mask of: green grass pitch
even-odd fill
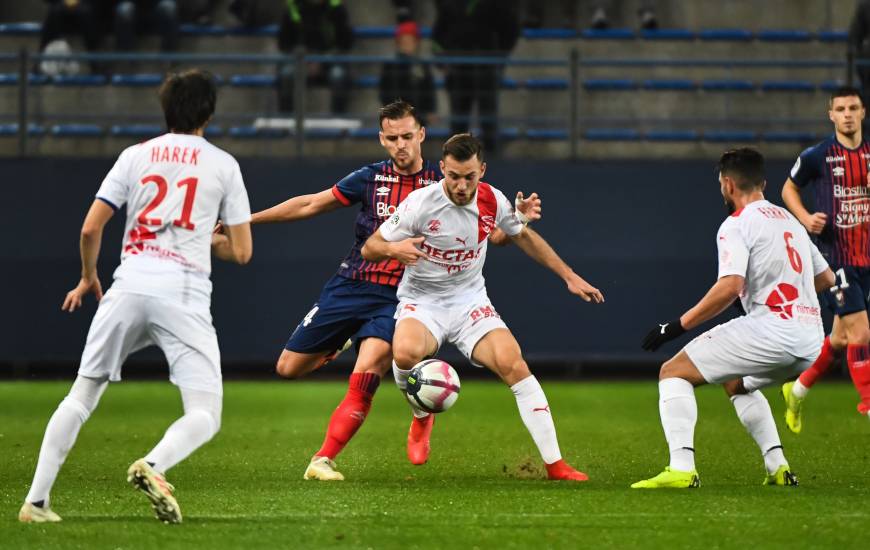
[[[698,389],[699,417],[695,440],[701,489],[688,491],[641,491],[628,489],[629,483],[658,473],[668,461],[658,417],[656,382],[619,383],[545,382],[565,458],[592,478],[585,484],[548,482],[508,389],[495,382],[467,382],[455,407],[436,421],[429,464],[418,468],[407,463],[404,446],[409,417],[407,407],[390,382],[381,388],[367,423],[337,461],[348,481],[328,483],[301,480],[307,461],[320,444],[328,416],[345,391],[344,382],[275,382],[226,383],[223,429],[214,440],[168,473],[185,517],[182,525],[168,526],[155,521],[144,498],[125,484],[125,468],[149,449],[180,412],[180,397],[169,383],[128,382],[111,386],[90,421],[85,425],[53,491],[53,507],[65,520],[57,525],[22,525],[15,518],[30,483],[45,423],[70,384],[17,382],[0,383],[0,547],[7,548],[325,548],[596,548],[865,548],[870,516],[870,423],[855,412],[856,393],[848,384],[820,383],[807,403],[804,433],[795,437],[782,425],[782,402],[774,388],[768,391],[788,457],[802,484],[796,488],[762,487],[763,467],[758,450],[740,424],[724,392],[716,387]]]

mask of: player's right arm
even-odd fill
[[[104,227],[114,213],[114,209],[102,200],[96,199],[92,204],[86,216],[81,230],[80,241],[80,251],[82,267],[80,280],[76,287],[67,293],[62,306],[62,310],[71,312],[81,306],[83,297],[90,292],[94,293],[98,302],[102,297],[102,290],[97,271],[97,262],[99,255]]]
[[[244,223],[235,225],[225,226],[222,233],[214,233],[212,236],[212,250],[215,256],[222,260],[243,265],[248,263],[252,256],[252,238],[251,234],[250,223]]]
[[[252,214],[251,224],[263,223],[290,222],[313,217],[339,208],[343,205],[335,196],[331,188],[317,193],[294,197],[272,207]]]
[[[418,246],[424,241],[424,237],[420,236],[415,226],[415,214],[419,196],[415,195],[421,191],[414,191],[399,206],[398,210],[376,230],[372,234],[364,244],[360,252],[365,260],[377,262],[387,259],[394,259],[405,265],[416,265],[417,260],[429,258]]]
[[[782,198],[786,206],[804,227],[812,234],[820,234],[824,228],[827,220],[827,215],[821,212],[810,213],[803,204],[800,194],[800,190],[796,183],[789,177],[785,183],[782,190]]]

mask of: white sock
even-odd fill
[[[769,473],[775,473],[780,466],[787,464],[770,407],[768,401],[760,391],[754,391],[747,394],[731,396],[731,400],[734,405],[737,414],[741,422],[758,445],[765,461],[765,465]]]
[[[803,385],[798,378],[794,383],[791,390],[793,395],[798,398],[801,399],[805,398],[810,389]]]
[[[396,384],[404,396],[406,395],[407,384],[407,380],[411,371],[412,370],[404,370],[399,368],[395,361],[392,361],[392,368]],[[421,409],[412,402],[406,398],[406,400],[412,409],[413,415],[417,418],[426,418],[430,413]]]
[[[180,388],[184,407],[185,414],[170,426],[161,440],[145,458],[147,462],[152,463],[155,470],[162,474],[183,460],[198,448],[210,440],[219,431],[222,405],[222,396],[213,393]]]
[[[659,403],[661,421],[670,452],[670,468],[679,471],[695,471],[695,466],[693,441],[694,429],[697,418],[697,406],[692,384],[682,378],[669,378],[659,381],[660,398]]]
[[[33,481],[26,497],[27,502],[36,503],[42,501],[45,507],[49,505],[50,492],[62,465],[75,442],[80,429],[95,408],[109,381],[78,376],[69,393],[59,405],[49,421],[44,436]]]
[[[529,376],[510,387],[515,396],[521,417],[537,446],[542,458],[546,464],[552,464],[562,458],[559,447],[555,428],[546,397],[542,388],[534,376]]]

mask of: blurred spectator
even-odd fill
[[[48,11],[42,26],[40,45],[40,51],[54,55],[62,55],[71,53],[71,49],[65,37],[79,33],[82,37],[86,51],[94,51],[98,49],[102,41],[104,29],[92,0],[45,0],[48,5]],[[79,67],[77,62],[44,61],[39,65],[38,70],[47,74],[76,73]]]
[[[229,12],[235,16],[243,26],[250,27],[258,27],[273,24],[281,19],[288,6],[286,0],[232,0],[228,8]]]
[[[435,112],[435,94],[434,81],[430,65],[419,62],[418,56],[420,41],[420,33],[418,23],[411,21],[407,21],[396,26],[396,33],[397,63],[385,63],[382,69],[380,81],[380,96],[381,104],[385,105],[398,99],[402,99],[412,104],[420,115],[424,125],[431,114]]]
[[[610,14],[614,11],[619,9],[620,0],[594,0],[592,8],[592,15],[590,21],[590,28],[602,30],[610,27]],[[655,11],[655,5],[653,0],[641,0],[638,12],[638,26],[644,30],[653,30],[659,27]]]
[[[517,0],[436,0],[437,16],[432,32],[433,48],[436,53],[452,56],[468,55],[487,56],[508,56],[518,40],[520,32]],[[452,134],[468,131],[472,109],[476,102],[482,133],[481,138],[488,153],[498,151],[498,91],[504,66],[497,64],[445,64],[446,84],[450,102]]]
[[[281,52],[293,53],[295,49],[301,47],[308,53],[324,54],[328,53],[345,54],[349,51],[353,43],[353,30],[350,25],[347,9],[341,0],[287,0],[287,8],[282,17],[279,30],[278,43]],[[350,73],[347,64],[329,63],[308,63],[306,67],[307,83],[313,85],[328,85],[331,90],[331,109],[333,113],[342,114],[347,112],[351,82]],[[279,111],[284,112],[293,112],[293,105],[295,66],[290,64],[279,67],[278,90]]]
[[[161,36],[161,51],[166,52],[177,51],[179,42],[179,28],[178,7],[175,0],[120,0],[115,3],[114,22],[114,28],[116,43],[116,49],[120,51],[129,51],[135,49],[137,33],[155,32]]]
[[[850,24],[849,35],[849,47],[856,61],[870,63],[870,0],[859,0]],[[870,65],[856,64],[860,87],[865,105],[868,99],[867,92],[870,88]]]
[[[416,8],[414,0],[392,0],[396,13],[396,19],[397,23],[402,23],[410,21],[416,21]]]

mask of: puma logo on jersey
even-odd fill
[[[455,239],[456,241],[461,243],[463,246],[467,246],[466,239],[458,238],[460,237],[455,237]]]
[[[532,412],[539,412],[537,411],[544,412],[550,412],[548,404],[547,406],[541,407],[537,407],[532,409]]]
[[[661,326],[660,334],[664,335],[666,330],[666,328],[669,324],[670,323],[667,323],[663,324],[659,324],[660,328]]]

